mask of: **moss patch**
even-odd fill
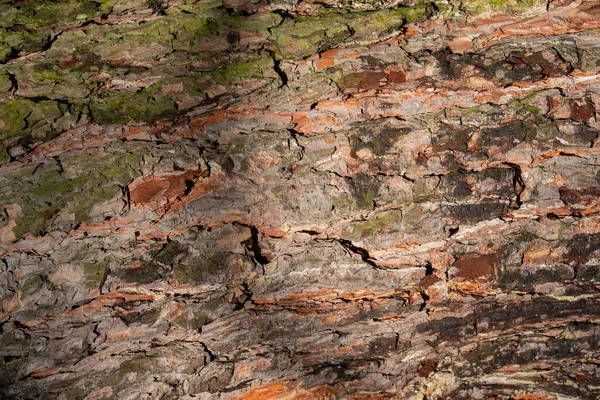
[[[64,110],[57,102],[49,101],[34,102],[26,99],[21,99],[17,100],[12,100],[6,103],[0,105],[0,119],[5,127],[0,129],[0,138],[4,139],[9,137],[22,135],[31,131],[36,124],[42,121],[48,123],[58,118]]]
[[[100,261],[102,262],[88,263],[83,263],[82,266],[87,282],[89,289],[95,289],[100,288],[105,281],[107,277],[110,272],[109,263],[106,261]]]
[[[269,13],[261,12],[248,16],[236,14],[229,14],[224,8],[217,8],[220,3],[212,8],[209,2],[197,4],[181,6],[171,12],[171,25],[175,27],[175,38],[172,46],[177,50],[184,50],[192,54],[199,54],[207,56],[228,50],[233,50],[248,46],[251,44],[240,44],[238,40],[243,31],[252,36],[261,36],[268,37],[270,28],[278,25],[281,21],[281,16],[275,13]]]
[[[140,175],[139,168],[143,158],[143,153],[123,153],[117,154],[96,156],[83,154],[68,161],[78,167],[77,176],[69,178],[65,173],[61,164],[51,163],[40,165],[35,174],[27,179],[13,177],[13,185],[19,185],[19,190],[12,190],[6,195],[2,196],[2,204],[18,204],[21,208],[20,217],[13,231],[17,238],[30,234],[35,236],[45,233],[50,227],[59,214],[73,215],[69,219],[71,225],[89,220],[89,212],[93,206],[119,196],[121,192],[120,186],[126,185],[133,178]]]
[[[174,100],[168,96],[158,92],[158,86],[142,89],[137,92],[115,92],[106,94],[104,97],[93,100],[90,104],[90,108],[92,116],[96,122],[103,124],[118,124],[127,123],[134,120],[141,121],[151,121],[164,117],[177,114],[178,108]]]
[[[410,132],[410,128],[403,128],[386,127],[374,133],[371,129],[366,129],[362,134],[358,134],[351,137],[351,142],[352,150],[356,152],[364,148],[370,149],[375,154],[380,156],[388,153],[390,149],[400,137],[404,136]]]
[[[50,41],[50,35],[45,32],[36,31],[22,27],[11,28],[7,29],[0,26],[0,62],[6,61],[8,59],[16,56],[22,52],[27,53],[39,51]],[[0,8],[0,16],[2,12]]]
[[[18,8],[11,4],[0,4],[0,13],[3,17],[0,23],[0,27],[5,28],[11,28],[17,26],[24,26],[30,28],[42,28],[60,24],[79,24],[86,20],[97,18],[109,12],[118,0],[93,0],[89,1],[69,0],[63,1],[41,0],[43,1],[26,2],[20,3]]]
[[[64,66],[60,67],[57,63],[49,61],[42,61],[38,63],[17,63],[7,66],[6,70],[12,74],[19,83],[19,90],[17,94],[23,97],[45,97],[53,99],[85,99],[98,84],[90,78],[92,75],[98,72],[99,68],[94,65],[84,65],[76,60],[72,63],[80,64],[73,68]]]
[[[169,242],[155,255],[154,260],[159,263],[167,265],[175,265],[177,257],[185,252],[186,248],[180,243],[177,241],[173,240]]]
[[[162,268],[158,264],[150,262],[152,263],[147,263],[143,266],[138,268],[125,270],[121,275],[122,279],[127,282],[133,282],[141,284],[149,284],[155,281],[163,279]]]
[[[81,106],[46,100],[36,102],[26,99],[16,99],[0,105],[0,162],[8,161],[9,157],[7,147],[13,146],[18,142],[27,149],[34,144],[48,140],[61,133],[75,124],[81,112]]]
[[[278,50],[278,57],[283,58],[304,58],[316,53],[329,49],[348,41],[355,43],[367,43],[384,39],[387,35],[395,33],[406,22],[415,22],[424,20],[428,14],[428,8],[422,4],[412,7],[403,7],[386,10],[364,12],[325,14],[312,17],[300,17],[286,20],[283,24],[271,30],[273,42]]]
[[[488,11],[506,11],[511,9],[515,9],[531,7],[537,5],[545,5],[546,1],[536,0],[468,0],[460,2],[460,8],[464,11],[472,13],[480,13]]]
[[[373,208],[375,204],[375,200],[379,193],[380,184],[375,177],[365,174],[359,173],[351,178],[349,181],[350,191],[357,204],[361,208]]]
[[[248,79],[256,78],[257,79],[264,78],[265,71],[272,71],[274,67],[274,60],[268,56],[254,60],[230,63],[223,68],[215,71],[212,74],[212,78],[218,83],[228,86],[242,81]]]
[[[43,1],[20,2],[17,7],[14,3],[0,4],[0,62],[22,53],[29,53],[42,50],[50,41],[51,34],[54,29],[58,30],[59,26],[78,26],[89,20],[97,19],[110,12],[117,0],[93,0],[87,1],[71,0],[61,1],[41,0]]]
[[[362,239],[385,232],[391,233],[399,230],[402,219],[402,212],[399,210],[391,210],[380,214],[375,219],[363,222],[355,223],[351,224],[352,230],[351,237],[354,239]]]

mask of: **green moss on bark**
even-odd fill
[[[143,89],[138,92],[119,92],[109,93],[106,97],[93,100],[90,104],[90,108],[92,116],[96,122],[103,124],[114,124],[127,123],[133,121],[150,121],[171,115],[176,115],[178,108],[173,98],[159,94],[155,94],[156,88],[150,88]]]
[[[310,17],[301,17],[286,20],[283,24],[271,30],[272,34],[272,40],[278,51],[278,57],[285,59],[290,58],[296,59],[304,58],[316,53],[347,43],[369,43],[384,39],[395,33],[406,23],[412,23],[424,20],[429,14],[429,9],[424,4],[411,7],[403,7],[386,10],[363,12],[327,14]]]
[[[46,164],[40,167],[30,179],[26,177],[13,177],[12,185],[20,185],[20,191],[13,190],[3,197],[3,204],[18,204],[21,209],[20,216],[13,231],[17,238],[30,234],[36,236],[45,233],[60,214],[72,224],[89,221],[89,213],[93,206],[118,197],[121,193],[121,187],[128,183],[135,177],[140,175],[138,169],[141,165],[143,153],[133,153],[91,156],[83,154],[68,161],[77,167],[77,176],[69,177],[63,170],[62,164]]]
[[[226,65],[224,68],[217,70],[212,73],[212,77],[218,84],[228,85],[235,84],[247,79],[258,78],[264,78],[266,71],[272,71],[274,67],[274,60],[268,56],[254,60],[237,62]]]

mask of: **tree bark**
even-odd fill
[[[382,2],[337,0],[153,0],[27,1],[1,0],[0,5],[0,271],[0,398],[15,399],[325,399],[592,399],[600,397],[600,149],[598,140],[600,103],[600,2],[577,0],[387,0]]]

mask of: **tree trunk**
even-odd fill
[[[600,2],[576,0],[382,0],[148,0],[1,0],[0,5],[0,283],[0,398],[15,399],[325,399],[592,399],[600,397],[600,139]]]

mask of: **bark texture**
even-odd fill
[[[592,399],[600,397],[600,120],[600,2],[577,0],[273,0],[112,0],[0,1],[0,397],[10,399],[531,399]]]

